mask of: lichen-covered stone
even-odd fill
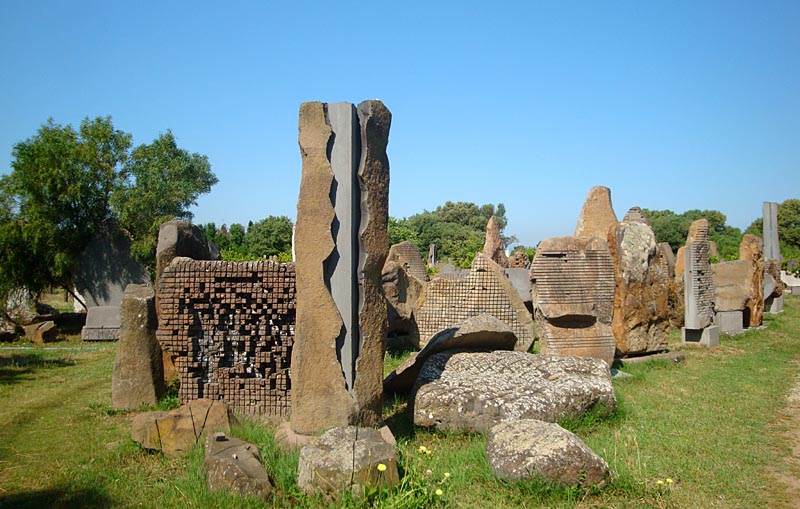
[[[596,186],[591,188],[583,205],[575,231],[573,236],[577,238],[584,238],[597,237],[601,239],[606,239],[610,228],[617,223],[617,218],[612,206],[610,189],[603,186]]]
[[[411,390],[424,363],[431,355],[448,350],[513,350],[518,340],[516,336],[507,324],[490,315],[483,314],[468,318],[465,322],[448,328],[435,335],[420,352],[413,354],[384,379],[384,390],[391,393],[403,393]]]
[[[332,497],[336,497],[348,491],[357,495],[363,492],[364,487],[393,486],[399,482],[399,477],[395,447],[386,442],[379,430],[353,426],[344,426],[331,429],[302,448],[299,455],[297,484],[299,489],[308,494],[320,493]]]
[[[555,424],[532,419],[523,419],[500,423],[492,428],[487,438],[486,451],[487,458],[492,470],[497,477],[509,481],[539,478],[551,482],[568,486],[604,486],[609,477],[609,468],[605,461],[588,447],[579,437]]]
[[[496,424],[509,420],[529,418],[552,422],[562,418],[579,416],[594,408],[602,415],[612,415],[617,408],[609,367],[605,361],[591,358],[503,351],[489,352],[444,352],[433,355],[427,360],[419,374],[410,398],[413,420],[416,425],[458,432],[487,432]]]
[[[668,262],[661,255],[652,229],[644,218],[638,219],[633,208],[623,221],[610,229],[608,236],[608,245],[614,265],[615,279],[616,283],[612,327],[616,342],[616,347],[619,355],[641,354],[665,350],[668,341],[670,280]]]

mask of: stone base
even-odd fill
[[[768,312],[772,314],[777,314],[783,311],[784,298],[782,294],[780,297],[776,297],[765,299],[765,312]]]
[[[83,327],[81,331],[81,339],[84,341],[115,341],[119,340],[119,328],[103,328]]]
[[[682,339],[684,344],[698,344],[709,347],[713,347],[719,345],[719,326],[710,326],[703,329],[694,329],[682,328]]]
[[[743,311],[739,310],[737,311],[719,311],[715,313],[714,324],[719,327],[721,333],[732,335],[744,333],[743,320]]]

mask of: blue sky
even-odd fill
[[[506,204],[510,232],[526,244],[573,232],[585,195],[593,185],[608,185],[619,218],[632,206],[670,210],[717,209],[727,215],[729,224],[743,228],[761,214],[761,202],[800,198],[800,5],[799,1],[461,2],[53,2],[5,0],[0,7],[0,172],[9,173],[12,145],[34,134],[48,118],[75,125],[86,116],[112,115],[116,127],[133,134],[135,143],[149,143],[159,133],[171,128],[181,147],[207,155],[220,181],[194,208],[195,222],[244,223],[271,215],[295,216],[301,164],[297,141],[297,116],[300,102],[381,99],[394,114],[388,149],[391,169],[390,214],[402,218],[451,200]]]

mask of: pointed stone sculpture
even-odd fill
[[[539,245],[530,269],[534,313],[541,342],[541,353],[599,358],[611,365],[615,354],[615,342],[611,325],[615,289],[614,268],[605,240],[595,237],[584,239],[569,237],[559,237],[544,240]]]
[[[500,229],[495,216],[493,214],[490,218],[487,224],[483,252],[485,256],[493,261],[503,268],[509,268],[509,261],[505,252],[505,248],[502,240],[500,236]]]
[[[666,349],[668,339],[670,282],[668,261],[663,256],[652,229],[638,207],[634,207],[626,214],[625,219],[608,231],[608,244],[615,271],[616,290],[612,325],[618,351],[622,356],[651,353]]]
[[[715,293],[709,259],[709,227],[707,219],[700,219],[693,222],[690,227],[684,254],[684,289],[685,323],[682,333],[684,343],[698,343],[705,346],[711,347],[719,344],[719,327],[713,326],[714,312],[714,297]]]
[[[303,164],[295,238],[296,246],[297,308],[296,341],[293,347],[291,375],[292,391],[291,429],[300,434],[311,434],[344,425],[372,426],[381,419],[383,354],[387,327],[387,310],[381,284],[381,271],[387,255],[389,169],[386,150],[392,113],[378,100],[358,104],[309,102],[301,104],[299,116],[299,142]]]
[[[598,237],[604,240],[607,238],[610,227],[618,222],[612,206],[610,189],[603,186],[596,186],[591,188],[585,201],[573,236],[577,238],[581,238]]]

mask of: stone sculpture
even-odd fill
[[[617,223],[617,218],[612,206],[610,189],[603,186],[596,186],[591,188],[585,201],[573,236],[579,238],[599,237],[601,239],[606,239],[610,228]]]
[[[239,412],[277,418],[289,416],[290,408],[289,366],[295,334],[295,283],[294,264],[280,264],[270,261],[248,262],[201,261],[180,257],[174,259],[164,271],[159,282],[159,326],[157,337],[164,353],[174,358],[180,382],[179,399],[184,402],[205,397],[223,401]]]
[[[669,323],[669,304],[670,282],[668,261],[661,254],[652,229],[637,206],[628,212],[623,220],[608,231],[608,245],[614,266],[616,286],[612,327],[618,353],[622,356],[651,353],[663,350],[667,347]]]
[[[558,237],[545,240],[540,243],[530,269],[534,313],[541,342],[541,353],[584,356],[604,359],[611,366],[615,353],[615,341],[611,326],[615,291],[614,268],[605,240],[595,237],[585,239],[570,237]]]
[[[505,253],[505,248],[502,240],[500,236],[500,229],[495,216],[491,216],[487,224],[483,252],[485,256],[493,261],[503,268],[509,268],[509,261]]]
[[[386,153],[391,117],[389,110],[379,101],[364,101],[356,107],[348,103],[326,104],[317,101],[301,104],[299,116],[299,142],[303,165],[296,226],[297,316],[296,342],[292,354],[292,403],[291,428],[299,434],[312,434],[338,426],[351,424],[370,426],[380,420],[382,403],[382,370],[387,321],[386,302],[382,290],[381,273],[387,254],[389,168]]]
[[[719,327],[713,326],[714,312],[714,291],[713,280],[709,261],[708,224],[707,219],[700,219],[693,222],[690,227],[684,257],[684,287],[685,325],[682,330],[683,342],[688,343],[699,343],[705,346],[716,346],[719,342]]]
[[[473,316],[481,314],[488,314],[508,324],[519,340],[514,350],[527,351],[533,343],[534,337],[533,325],[530,314],[515,288],[498,265],[490,260],[482,253],[477,253],[471,268],[465,275],[451,279],[443,277],[435,279],[425,285],[424,294],[419,300],[421,302],[415,313],[416,321],[419,332],[419,348],[423,348],[432,337],[442,330],[460,323]]]
[[[778,224],[777,218],[779,204],[765,201],[762,208],[763,214],[763,232],[765,267],[767,271],[765,275],[764,288],[765,310],[773,314],[780,313],[783,309],[782,283],[780,277],[780,269],[782,262],[779,239]],[[777,267],[770,272],[770,267]]]
[[[163,368],[161,356],[161,349],[156,339],[157,321],[156,317],[154,293],[152,286],[131,284],[125,289],[120,308],[120,335],[119,344],[115,358],[112,380],[112,407],[116,409],[134,409],[144,405],[155,405],[164,392]]]

